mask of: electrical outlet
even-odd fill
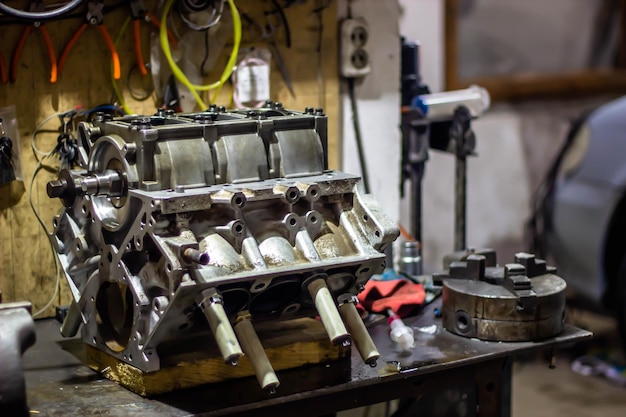
[[[369,41],[370,34],[368,25],[364,19],[347,19],[342,21],[340,33],[340,72],[343,77],[353,78],[365,76],[370,73],[371,69]]]

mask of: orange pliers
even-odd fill
[[[48,53],[51,68],[50,79],[50,83],[56,83],[57,79],[57,65],[56,54],[49,34],[43,22],[33,22],[25,27],[13,51],[10,66],[10,82],[15,84],[17,76],[17,69],[22,52],[26,42],[33,28],[39,28],[41,34]],[[39,1],[35,0],[30,2],[29,7],[29,12],[43,12],[45,8],[43,1]],[[3,82],[6,75],[6,69],[2,70]]]
[[[150,22],[159,29],[161,26],[160,21],[151,13],[146,8],[143,0],[131,0],[130,3],[131,14],[133,19],[133,25],[134,47],[138,69],[144,77],[148,72],[143,59],[141,42],[140,27],[140,21]],[[176,41],[168,29],[168,37],[173,46],[176,46]]]
[[[59,59],[58,66],[58,72],[60,74],[71,50],[77,41],[89,25],[97,25],[104,40],[110,52],[113,63],[113,75],[116,80],[120,79],[121,75],[119,56],[111,37],[103,22],[103,14],[104,0],[98,1],[87,1],[87,11],[86,20],[73,35],[64,47]]]

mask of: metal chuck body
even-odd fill
[[[546,266],[545,262],[525,253],[518,253],[515,262],[504,266],[486,265],[486,257],[482,255],[469,255],[465,261],[453,262],[448,272],[439,277],[443,279],[443,325],[448,331],[462,336],[478,338],[484,340],[509,342],[538,340],[558,335],[563,330],[565,309],[565,281],[555,274],[555,269]]]

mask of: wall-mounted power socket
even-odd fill
[[[340,37],[340,72],[343,77],[353,78],[363,76],[369,74],[371,70],[369,40],[370,34],[368,25],[364,19],[346,19],[341,22]]]

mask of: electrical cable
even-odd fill
[[[198,104],[203,109],[208,108],[198,93],[198,91],[216,90],[215,99],[225,82],[228,80],[235,66],[241,40],[242,30],[241,19],[234,0],[227,0],[229,4],[233,20],[233,28],[234,42],[232,51],[227,64],[219,80],[213,83],[206,85],[196,85],[191,82],[173,59],[167,35],[167,17],[175,0],[167,0],[164,6],[161,22],[160,34],[160,41],[164,55],[176,79],[188,88]]]
[[[209,30],[207,29],[204,34],[204,56],[200,67],[200,71],[202,76],[205,77],[209,75],[208,71],[205,70],[205,66],[208,60],[210,51],[209,36]]]
[[[351,106],[353,126],[354,130],[358,154],[362,177],[363,187],[366,194],[370,194],[369,177],[363,147],[363,143],[362,139],[355,93],[354,78],[347,78],[349,98]]]
[[[31,21],[40,21],[52,19],[63,15],[67,13],[80,5],[85,0],[73,0],[56,9],[40,12],[35,12],[20,10],[6,5],[2,2],[0,2],[0,12],[7,15],[21,19]]]
[[[179,16],[184,23],[191,29],[197,31],[205,31],[216,25],[220,22],[222,16],[225,0],[220,1],[219,11],[217,11],[217,7],[214,6],[212,12],[209,22],[203,25],[198,25],[189,19],[182,11],[179,6],[178,11]]]
[[[43,307],[31,315],[35,318],[45,312],[51,306],[58,295],[59,291],[61,272],[55,249],[51,239],[49,238],[50,232],[39,214],[33,202],[33,185],[37,175],[41,169],[47,169],[43,163],[44,159],[51,157],[54,153],[54,149],[48,152],[41,151],[36,145],[36,136],[40,132],[44,125],[54,118],[66,115],[75,109],[71,109],[65,112],[58,112],[46,117],[43,121],[38,124],[31,135],[31,147],[36,157],[37,163],[32,175],[29,190],[29,204],[37,220],[43,229],[52,251],[56,277],[54,287],[54,293],[44,307]]]
[[[551,165],[533,197],[531,217],[526,224],[529,242],[529,251],[545,259],[547,255],[547,245],[545,239],[546,233],[550,231],[552,227],[551,218],[551,211],[558,177],[563,161],[585,123],[596,108],[593,107],[586,110],[571,123],[570,128],[563,143]]]
[[[46,117],[36,128],[31,135],[31,149],[33,150],[35,157],[38,163],[42,159],[51,155],[53,151],[45,152],[39,149],[36,145],[36,135],[41,129],[44,125],[54,118],[61,116],[68,112],[57,112]],[[67,110],[72,111],[73,110]]]
[[[35,318],[47,310],[52,304],[58,295],[59,291],[60,279],[61,273],[56,255],[55,249],[49,235],[50,234],[45,224],[41,218],[35,207],[32,199],[33,189],[33,184],[39,171],[44,167],[42,162],[43,158],[38,161],[32,176],[29,188],[29,202],[32,210],[39,223],[43,229],[47,239],[49,242],[53,255],[53,261],[55,265],[55,273],[56,277],[54,287],[54,292],[44,307],[43,307],[31,315]]]
[[[167,22],[168,14],[173,4],[174,0],[167,0],[164,6],[160,29],[159,33],[162,50],[166,59],[175,78],[179,80],[184,85],[187,87],[201,109],[206,109],[207,105],[203,101],[195,87],[189,80],[174,60],[171,51],[168,38],[167,37]]]
[[[233,0],[227,0],[229,4],[233,21],[233,48],[226,66],[219,80],[213,83],[206,85],[197,85],[189,83],[195,90],[202,91],[221,89],[223,85],[229,78],[236,64],[242,33],[242,28],[241,19],[237,8]],[[167,0],[163,12],[160,34],[161,40],[161,44],[165,52],[165,44],[170,55],[166,54],[166,58],[172,68],[172,64],[177,68],[179,73],[184,76],[184,74],[173,60],[170,61],[171,53],[169,46],[169,39],[163,34],[167,32],[166,23],[166,19],[174,0]]]
[[[126,78],[126,82],[128,91],[130,96],[136,101],[140,102],[149,99],[154,91],[154,86],[149,89],[141,89],[133,87],[132,75],[135,73],[139,73],[141,75],[140,67],[135,63],[130,69]],[[140,80],[143,81],[145,77],[140,76]]]
[[[279,5],[278,0],[271,0],[275,8],[275,12],[278,13],[283,25],[285,29],[285,45],[287,48],[291,48],[291,32],[289,24],[285,14],[283,8]]]

